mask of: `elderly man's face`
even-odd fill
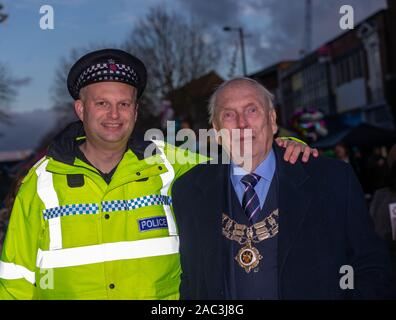
[[[84,87],[81,96],[82,100],[77,100],[75,104],[75,109],[78,116],[83,122],[88,141],[89,140],[96,145],[108,149],[122,147],[126,144],[134,128],[137,116],[136,99],[136,89],[129,85],[117,82],[100,82]]]
[[[253,170],[266,158],[272,146],[273,136],[277,130],[275,110],[271,109],[259,89],[249,82],[241,80],[231,83],[219,92],[216,99],[216,110],[213,124],[216,130],[226,129],[232,140],[222,137],[222,144],[231,154],[232,159],[239,164],[236,154],[241,156],[245,165],[247,161],[251,161]],[[241,129],[236,131],[232,129]]]

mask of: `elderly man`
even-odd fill
[[[218,131],[230,133],[219,140],[232,160],[230,164],[200,164],[175,182],[172,193],[174,210],[179,228],[182,271],[181,298],[186,299],[330,299],[359,298],[381,298],[387,296],[389,285],[389,264],[384,245],[375,234],[365,204],[361,188],[349,165],[340,161],[323,158],[314,159],[306,164],[291,165],[281,160],[284,151],[273,144],[273,135],[277,132],[276,115],[272,105],[272,95],[256,81],[245,78],[238,78],[225,82],[213,95],[208,106],[213,126]]]
[[[32,168],[23,181],[15,200],[0,263],[0,299],[178,299],[180,281],[179,240],[172,211],[170,192],[173,181],[190,169],[203,158],[160,141],[144,141],[132,135],[137,117],[138,101],[146,86],[146,68],[140,60],[126,52],[114,49],[106,49],[89,53],[78,60],[71,69],[68,78],[68,89],[75,102],[75,111],[81,121],[68,126],[49,147],[47,155]],[[301,149],[291,146],[288,151],[292,162]],[[166,156],[177,151],[176,163]],[[147,154],[146,150],[155,150],[154,154]],[[310,149],[306,148],[304,155],[309,155]]]

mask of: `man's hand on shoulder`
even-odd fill
[[[281,138],[276,138],[275,140],[279,147],[287,148],[286,149],[284,156],[284,160],[291,163],[291,164],[295,164],[300,154],[303,153],[302,157],[302,161],[307,163],[311,155],[316,158],[319,154],[317,149],[309,147],[309,146],[302,142]]]

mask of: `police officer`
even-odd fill
[[[47,155],[32,168],[23,181],[14,204],[0,264],[0,299],[175,299],[179,297],[180,272],[178,235],[171,207],[170,189],[173,181],[192,167],[194,158],[196,163],[206,159],[186,151],[182,151],[161,141],[143,141],[132,135],[137,116],[138,100],[146,86],[146,68],[139,59],[121,50],[107,49],[89,53],[78,60],[70,70],[67,81],[69,92],[75,100],[74,107],[80,121],[69,125],[50,145]],[[170,162],[166,155],[177,151],[184,159],[178,163]],[[293,145],[288,150],[290,155],[301,151]],[[148,148],[155,151],[149,155],[144,154]]]

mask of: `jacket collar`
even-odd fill
[[[281,148],[274,143],[273,148],[276,160],[276,169],[278,172],[280,179],[287,181],[293,188],[297,188],[304,183],[305,183],[309,176],[304,167],[300,159],[295,164],[291,164],[283,160],[285,150]],[[202,164],[206,167],[205,169],[205,174],[199,176],[195,181],[195,185],[204,192],[210,192],[214,186],[224,183],[225,179],[229,179],[229,159],[221,153],[219,155],[219,164],[213,165],[209,163]],[[221,164],[223,159],[226,164]]]
[[[216,299],[223,297],[224,285],[223,258],[222,254],[223,250],[222,227],[222,214],[224,211],[227,198],[227,185],[230,165],[224,164],[213,164],[205,163],[198,166],[197,170],[202,170],[202,174],[198,175],[194,182],[195,186],[199,189],[195,196],[201,197],[199,201],[203,206],[199,209],[203,213],[195,220],[198,230],[200,230],[202,245],[206,253],[202,256],[205,273],[205,282],[209,288],[208,292],[209,294],[208,299]]]
[[[307,184],[310,178],[310,176],[305,168],[306,165],[301,162],[301,156],[295,164],[291,164],[283,160],[285,149],[280,148],[274,144],[274,149],[277,160],[277,165],[276,174],[278,174],[279,184],[278,194],[279,216],[278,260],[278,269],[279,279],[281,279],[285,264],[286,264],[288,255],[296,240],[297,235],[304,231],[302,228],[304,222],[309,208],[311,204],[313,195],[312,191]],[[281,297],[282,292],[279,292]]]

